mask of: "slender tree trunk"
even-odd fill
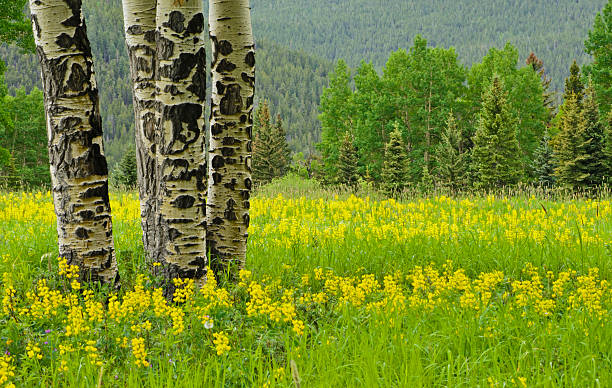
[[[249,0],[210,0],[209,7],[210,36],[212,43],[213,54],[212,67],[212,84],[209,160],[211,171],[208,182],[208,242],[211,255],[211,267],[216,273],[225,272],[229,267],[233,276],[245,263],[249,221],[249,202],[252,185],[251,174],[252,135],[253,117],[253,102],[255,78],[255,49],[252,32]]]
[[[157,223],[160,260],[164,265],[165,276],[169,280],[176,278],[192,278],[204,282],[207,268],[206,245],[206,182],[207,170],[205,152],[205,106],[206,61],[203,34],[204,26],[203,5],[201,0],[157,0],[157,50],[158,66],[156,87],[160,116],[158,126],[157,151],[157,170],[159,182],[158,205],[159,217]],[[173,290],[172,282],[168,281],[167,293],[172,296]]]
[[[30,6],[37,52],[41,64],[49,144],[49,153],[55,210],[57,217],[57,225],[60,256],[66,258],[69,264],[80,266],[82,280],[118,285],[118,274],[113,243],[111,213],[108,193],[107,164],[103,151],[102,124],[99,111],[98,92],[94,74],[91,50],[81,9],[81,1],[57,0],[30,0]]]
[[[141,219],[144,249],[149,260],[154,260],[160,255],[156,253],[157,246],[155,237],[156,229],[157,182],[156,169],[156,150],[155,139],[157,120],[157,112],[155,91],[156,57],[156,6],[157,0],[123,0],[124,19],[126,40],[130,61],[131,76],[133,89],[133,103],[135,115],[135,135],[139,193],[140,197]]]

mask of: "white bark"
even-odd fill
[[[252,185],[251,168],[254,82],[255,84],[255,49],[252,32],[249,0],[211,0],[209,6],[210,35],[213,53],[210,134],[209,161],[211,170],[208,183],[208,211],[207,218],[211,268],[217,272],[223,272],[230,268],[233,275],[245,264],[249,221],[249,202]]]
[[[159,217],[157,224],[160,233],[158,238],[160,257],[167,278],[192,278],[204,281],[207,267],[206,246],[206,169],[204,119],[206,98],[205,94],[206,62],[203,36],[204,24],[202,0],[157,0],[157,52],[158,64],[156,88],[160,115],[157,144],[157,167],[159,183],[158,205]]]
[[[108,194],[107,164],[103,149],[102,126],[99,110],[98,91],[94,75],[92,55],[82,14],[80,1],[56,0],[30,0],[30,6],[37,52],[41,64],[49,143],[49,152],[55,211],[57,215],[59,254],[67,259],[69,264],[80,266],[82,280],[119,285],[112,233],[111,211]]]
[[[156,152],[155,138],[157,121],[157,112],[155,91],[156,57],[156,0],[123,0],[124,19],[126,42],[130,60],[131,75],[133,90],[133,102],[135,114],[135,135],[141,215],[141,224],[143,232],[143,246],[149,260],[153,260],[158,257],[155,235],[157,229],[155,224],[157,199]]]

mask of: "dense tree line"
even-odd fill
[[[408,49],[415,35],[419,34],[426,37],[434,47],[455,47],[461,63],[470,66],[480,60],[491,47],[499,47],[510,41],[518,49],[522,62],[533,51],[543,60],[553,80],[553,89],[562,91],[564,78],[567,74],[567,58],[577,58],[579,65],[588,62],[590,57],[583,50],[584,38],[597,13],[607,0],[568,0],[546,1],[494,0],[485,1],[469,0],[458,1],[451,0],[412,1],[406,0],[311,0],[306,8],[299,0],[258,0],[253,2],[254,29],[260,38],[270,39],[290,48],[301,49],[332,61],[344,59],[350,67],[358,67],[361,60],[371,61],[378,70],[383,67],[390,52],[403,48]]]
[[[598,16],[585,46],[593,55],[593,62],[582,72],[576,61],[570,66],[561,106],[557,110],[551,98],[551,79],[542,60],[532,53],[524,64],[520,64],[518,50],[508,42],[503,49],[492,48],[482,60],[468,69],[461,65],[454,50],[428,46],[427,41],[418,35],[409,51],[400,49],[390,55],[381,76],[371,63],[362,62],[354,74],[343,60],[339,61],[321,98],[322,142],[318,145],[322,159],[317,171],[327,183],[349,183],[347,172],[354,168],[362,180],[374,180],[386,194],[394,194],[410,185],[425,188],[444,186],[456,190],[462,188],[490,189],[525,182],[550,186],[555,183],[576,189],[594,187],[606,182],[612,174],[610,154],[612,139],[608,113],[611,107],[608,98],[610,65],[608,48],[612,41],[612,1]],[[347,160],[355,160],[352,167],[347,165]]]

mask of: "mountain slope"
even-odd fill
[[[355,67],[363,59],[380,68],[393,50],[411,47],[415,34],[421,34],[432,46],[455,47],[460,59],[467,65],[480,61],[490,47],[502,47],[508,40],[519,49],[524,61],[532,50],[543,60],[557,90],[561,89],[570,64],[574,58],[581,64],[589,59],[583,50],[583,45],[596,14],[608,0],[542,0],[536,1],[514,0],[427,0],[310,0],[306,3],[301,0],[252,0],[254,30],[259,38],[269,39],[291,48],[298,48],[330,60],[345,59],[350,66]]]

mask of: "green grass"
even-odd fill
[[[440,216],[466,205],[408,196],[397,206],[385,203],[374,191],[362,191],[358,196],[372,199],[362,203],[344,190],[327,190],[311,182],[288,179],[257,190],[247,267],[252,273],[252,281],[269,286],[269,297],[280,304],[285,290],[294,292],[295,319],[305,322],[304,335],[296,335],[291,322],[275,322],[265,314],[248,315],[247,304],[254,299],[246,284],[225,285],[232,307],[213,307],[208,314],[214,319],[214,329],[207,329],[198,317],[197,308],[207,304],[198,292],[187,305],[174,306],[185,312],[183,333],[175,333],[171,317],[156,317],[151,307],[116,322],[106,314],[101,322],[90,323],[91,329],[74,337],[66,337],[66,308],[58,308],[58,315],[35,318],[27,314],[0,312],[0,351],[11,352],[15,375],[6,382],[17,386],[96,387],[102,372],[101,387],[295,386],[298,379],[302,387],[383,386],[413,387],[448,386],[570,386],[607,387],[612,380],[611,261],[612,224],[610,202],[558,196],[531,198],[533,193],[516,193],[506,198],[464,197],[471,201],[475,216],[489,213],[497,215],[534,214],[543,206],[548,217],[570,236],[567,243],[555,242],[553,226],[541,241],[505,238],[506,225],[487,224],[484,217],[453,237],[435,238],[421,233],[418,226],[411,237],[398,241],[391,235],[373,239],[363,237],[375,232],[376,224],[414,226],[419,213],[430,217],[421,226],[440,221]],[[18,306],[27,308],[26,291],[34,291],[39,280],[45,278],[50,288],[71,294],[67,280],[58,274],[55,226],[41,220],[28,209],[36,207],[39,213],[49,212],[49,198],[18,197],[11,202],[0,192],[0,273],[6,273],[0,285],[4,297],[9,281],[15,287]],[[160,280],[148,275],[140,239],[139,221],[134,217],[137,201],[134,193],[113,194],[115,246],[123,284],[119,300],[132,296],[138,274],[145,274],[145,291],[158,286]],[[474,282],[483,273],[503,272],[503,280],[491,288],[491,298],[469,309],[462,301],[463,291],[449,289],[436,296],[435,275],[425,275],[426,288],[418,289],[415,280],[428,264],[444,279],[444,265],[450,260]],[[383,286],[385,276],[397,273],[396,280],[405,298],[400,307],[365,307],[391,295]],[[123,349],[115,338],[144,338],[150,368],[137,368],[131,345]],[[340,238],[312,237],[306,243],[283,228],[283,221],[294,219],[302,235],[327,229],[330,235],[342,225],[347,229]],[[521,293],[513,281],[533,281],[541,279],[540,297],[532,298],[523,308],[517,304]],[[363,274],[373,274],[381,288],[367,293],[362,304],[344,301],[356,297]],[[575,270],[562,297],[553,296],[554,279],[569,268]],[[232,350],[220,356],[215,351],[212,333],[225,332]],[[86,340],[94,341],[104,368],[89,361]],[[326,293],[325,303],[303,303],[298,300],[304,293]],[[553,299],[558,305],[547,316],[537,312],[537,302]],[[41,348],[42,360],[28,358],[25,346],[36,342]],[[371,223],[364,221],[370,206],[389,210],[387,215],[376,214]],[[152,330],[140,335],[131,327],[148,319]],[[69,355],[59,355],[59,344],[70,344],[77,350]],[[345,291],[333,291],[333,281],[353,285]],[[528,262],[538,267],[536,279],[525,267]],[[477,230],[499,238],[495,241],[479,238]],[[418,211],[418,201],[432,205],[431,211]],[[102,303],[108,300],[103,292],[96,292],[94,299]],[[588,297],[600,291],[599,308]],[[2,217],[12,207],[19,215],[10,218]],[[66,360],[67,372],[59,371],[60,360]],[[584,220],[558,221],[583,214]],[[589,276],[589,268],[598,267],[598,275]],[[323,216],[308,217],[320,209]],[[318,280],[314,270],[324,270]],[[274,201],[281,192],[286,199]],[[552,271],[554,278],[547,279],[547,271]],[[354,229],[363,228],[361,238]]]

